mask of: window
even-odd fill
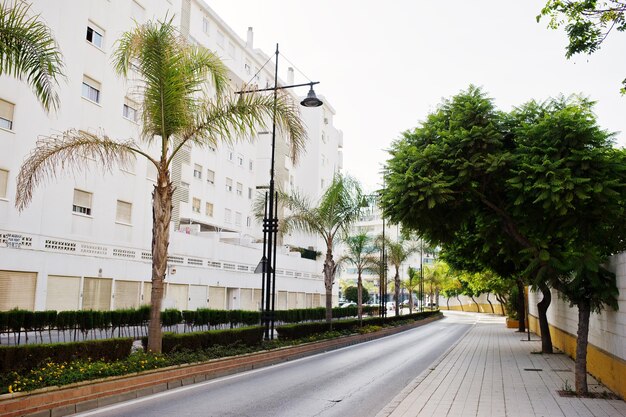
[[[252,188],[249,187],[248,190],[248,199],[252,199],[253,192]]]
[[[325,155],[322,154],[321,157],[321,165],[324,166],[326,165],[327,160],[325,156]]]
[[[231,192],[232,192],[233,188],[233,183],[232,179],[228,178],[226,178],[226,191]]]
[[[192,201],[192,211],[195,213],[200,213],[201,200],[197,198],[193,198]]]
[[[117,202],[116,217],[116,221],[122,223],[131,224],[132,203],[130,203],[118,200]]]
[[[209,21],[206,17],[203,17],[202,22],[202,29],[204,33],[208,35],[209,33],[210,26]]]
[[[74,189],[74,193],[73,206],[72,210],[73,212],[87,215],[91,215],[92,207],[92,193],[87,192],[76,189]]]
[[[238,154],[237,157],[237,162],[239,166],[243,166],[244,159],[242,155],[240,154]]]
[[[205,214],[210,217],[213,217],[213,213],[214,207],[212,203],[208,202],[206,202],[205,207]]]
[[[246,72],[249,76],[251,73],[251,66],[250,61],[246,59],[244,66],[245,73]]]
[[[253,169],[253,162],[251,159],[249,162],[249,170],[252,171]]]
[[[232,162],[233,162],[234,156],[234,152],[231,150],[229,150],[228,153],[228,160]]]
[[[87,28],[86,36],[86,40],[99,48],[103,48],[103,37],[104,31],[97,26],[91,22],[89,22]]]
[[[9,172],[7,170],[1,169],[0,170],[0,198],[6,198],[7,194],[8,176]]]
[[[242,213],[238,212],[236,212],[235,215],[235,225],[241,226],[242,217]]]
[[[194,163],[193,177],[197,179],[202,179],[202,173],[203,169],[201,165],[195,164]]]
[[[321,183],[320,183],[322,190],[324,187],[324,179],[321,179]]]
[[[238,182],[236,185],[236,192],[238,196],[242,196],[243,190],[243,184]]]
[[[209,143],[208,148],[211,152],[216,152],[216,148],[212,145],[211,146]]]
[[[212,170],[208,169],[207,172],[207,182],[211,183],[209,184],[214,184],[215,182],[215,172]]]
[[[326,144],[326,136],[324,132],[322,132],[321,137],[323,143]]]
[[[132,121],[135,122],[137,121],[137,114],[138,104],[133,101],[125,97],[125,101],[123,107],[123,117]]]
[[[228,52],[230,56],[230,57],[235,58],[235,45],[231,42],[229,40],[228,45]]]
[[[232,221],[232,213],[230,209],[225,209],[225,222],[227,223],[231,223]]]
[[[5,129],[12,130],[14,109],[14,104],[8,102],[4,100],[0,99],[0,127]]]
[[[246,225],[247,227],[251,227],[251,222],[252,224],[251,217],[249,216],[247,216],[246,221]]]
[[[222,47],[223,49],[225,40],[224,34],[220,31],[218,31],[217,34],[217,42],[218,46]]]
[[[83,97],[93,102],[98,103],[100,102],[100,93],[101,87],[100,83],[84,75],[82,86],[82,97]]]

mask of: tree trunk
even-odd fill
[[[456,297],[458,301],[462,311],[464,311],[464,309],[461,301],[459,296],[457,294],[457,297]]]
[[[549,288],[546,283],[541,283],[539,286],[543,296],[542,300],[537,304],[540,330],[541,334],[542,344],[542,353],[553,353],[553,349],[551,337],[549,329],[549,324],[547,318],[547,310],[551,302],[551,293]]]
[[[326,297],[326,321],[332,330],[332,290],[336,268],[332,252],[332,245],[327,246],[327,251],[323,269],[325,283]]]
[[[160,353],[162,349],[162,339],[161,310],[164,280],[167,268],[167,257],[169,242],[169,230],[172,212],[172,205],[173,187],[169,178],[169,171],[159,173],[158,182],[153,192],[153,230],[152,253],[152,286],[151,295],[150,318],[148,330],[148,350],[156,353]]]
[[[395,312],[395,315],[398,316],[400,315],[400,282],[399,269],[396,265],[395,269],[394,284],[395,287],[394,290]]]
[[[475,296],[472,296],[470,297],[475,304],[477,308],[477,312],[481,313],[480,312],[480,308],[477,302],[474,297]]]
[[[358,275],[357,290],[357,299],[358,319],[361,326],[362,324],[362,279],[360,271]]]
[[[449,298],[446,298],[447,310],[450,310],[449,302]]]
[[[413,298],[413,291],[410,291],[409,294],[409,306],[410,310],[409,314],[412,314],[413,312],[414,307]]]
[[[590,299],[584,299],[578,303],[578,326],[575,365],[575,383],[576,393],[583,396],[588,395],[587,376],[587,353],[590,311]]]
[[[526,331],[526,314],[524,290],[524,285],[521,279],[517,279],[516,282],[518,292],[517,297],[517,301],[516,305],[517,309],[518,327],[518,332],[522,333]]]
[[[486,299],[489,304],[492,311],[492,314],[495,314],[495,311],[492,303],[489,299],[489,293],[486,293]]]

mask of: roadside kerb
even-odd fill
[[[128,376],[118,376],[81,382],[62,387],[49,387],[25,393],[0,394],[0,416],[5,417],[27,416],[32,417],[55,417],[68,415],[120,402],[203,381],[292,360],[384,337],[427,324],[444,316],[440,314],[406,325],[384,329],[371,333],[346,336],[338,338],[226,358],[217,359],[196,364],[181,365],[146,371]]]

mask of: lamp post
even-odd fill
[[[277,95],[278,90],[306,86],[310,87],[307,97],[299,103],[305,107],[319,107],[324,103],[316,97],[312,86],[320,82],[313,82],[283,86],[278,86],[278,69],[279,45],[276,43],[275,61],[274,86],[270,88],[258,89],[250,91],[241,91],[237,93],[248,93],[266,91],[273,91],[273,105],[270,174],[270,180],[268,190],[265,196],[265,210],[263,222],[263,256],[255,271],[262,273],[261,321],[264,328],[264,338],[268,340],[273,338],[275,302],[277,233],[278,229],[278,220],[277,193],[275,189],[274,175],[275,170],[276,126],[276,117]]]

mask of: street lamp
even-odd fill
[[[240,94],[265,91],[273,91],[273,108],[270,177],[269,188],[265,195],[265,209],[263,223],[263,255],[255,272],[261,272],[262,278],[261,321],[265,328],[264,336],[265,340],[273,339],[274,323],[276,274],[276,257],[278,222],[277,193],[275,189],[274,176],[275,170],[276,122],[277,90],[299,87],[308,85],[310,89],[307,96],[300,104],[305,107],[320,107],[323,103],[316,95],[312,87],[320,82],[313,82],[283,86],[278,86],[278,69],[279,47],[277,43],[275,54],[275,64],[274,87],[247,91],[239,91]]]

